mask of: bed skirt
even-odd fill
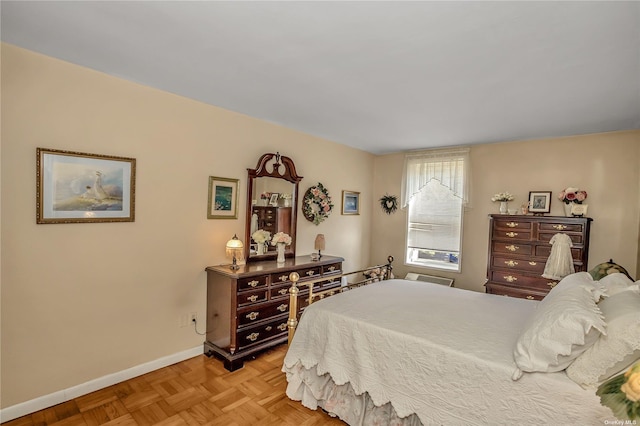
[[[423,424],[415,413],[403,418],[398,417],[391,403],[387,403],[381,406],[376,406],[373,402],[368,393],[356,394],[349,382],[342,385],[337,385],[328,373],[318,377],[315,366],[309,369],[304,368],[299,361],[287,374],[288,384],[286,394],[292,400],[301,401],[303,406],[315,410],[320,407],[333,417],[338,417],[351,426],[360,425],[420,426]]]

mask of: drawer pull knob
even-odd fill
[[[507,227],[514,228],[518,226],[518,223],[512,222],[507,222],[506,225]]]
[[[252,287],[256,287],[259,283],[259,281],[258,280],[255,280],[248,282],[248,285]]]
[[[512,238],[518,235],[518,233],[511,232],[507,232],[509,233],[506,233],[506,237],[507,236]]]
[[[507,281],[509,282],[513,282],[517,281],[517,278],[513,276],[510,275],[502,277]]]
[[[514,267],[518,265],[518,262],[511,260],[503,262],[508,266],[510,267]]]
[[[287,329],[287,323],[283,323],[281,324],[277,327],[280,331],[283,331]]]
[[[256,341],[259,335],[259,333],[255,332],[253,333],[252,333],[246,337],[249,340],[253,342],[254,341]]]
[[[513,245],[508,245],[504,247],[509,251],[514,252],[520,249],[518,248],[520,247]]]
[[[281,295],[283,295],[287,294],[288,290],[287,288],[282,288],[284,289],[281,289],[277,292]]]
[[[279,280],[283,282],[287,280],[288,276],[286,275],[282,275],[278,278],[281,279]]]
[[[247,298],[250,302],[255,302],[258,298],[258,296],[256,295],[252,295]]]
[[[534,298],[535,297],[528,295],[530,296],[526,296],[526,299],[533,300]]]
[[[548,282],[547,284],[550,288],[554,288],[558,283],[559,282]]]
[[[536,264],[538,263],[534,261],[530,261],[529,264],[529,265],[534,266],[538,265]]]
[[[311,270],[309,271],[308,272],[307,270],[306,275],[311,276],[313,276],[315,273],[315,271]]]
[[[259,316],[259,312],[255,312],[255,311],[246,315],[246,318],[250,320],[254,320]]]
[[[562,230],[567,229],[567,226],[563,225],[553,225],[552,227],[557,230]]]
[[[288,305],[286,304],[282,304],[277,307],[277,310],[281,312],[285,312],[288,308]]]
[[[328,266],[328,271],[332,272],[335,271],[336,267],[334,266],[330,266],[329,268]]]
[[[271,331],[272,330],[272,326],[269,326],[265,327],[266,332],[267,331]]]

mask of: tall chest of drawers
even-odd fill
[[[217,356],[223,360],[225,368],[232,371],[242,367],[245,360],[264,350],[287,341],[288,331],[287,326],[289,303],[290,273],[296,271],[300,276],[300,282],[321,277],[328,278],[314,285],[314,291],[339,287],[341,283],[339,276],[342,272],[343,258],[323,255],[319,261],[312,261],[309,255],[287,259],[284,264],[278,264],[274,261],[264,261],[254,262],[243,265],[236,271],[231,270],[228,265],[207,267],[207,301],[206,340],[204,344],[204,353],[210,356]],[[300,288],[298,308],[303,310],[308,304],[308,290]]]
[[[541,277],[552,247],[549,241],[556,233],[563,233],[569,236],[572,242],[571,254],[576,272],[587,271],[591,218],[509,215],[490,215],[489,255],[488,253],[486,292],[522,298],[541,300],[559,281]]]

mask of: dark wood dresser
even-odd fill
[[[590,226],[592,219],[588,218],[546,216],[502,215],[490,215],[489,250],[487,268],[486,292],[490,293],[530,299],[541,300],[559,281],[541,277],[552,247],[549,241],[556,233],[564,233],[570,237],[573,245],[571,250],[576,272],[587,271]]]
[[[314,285],[314,291],[339,287],[343,258],[323,255],[319,261],[312,261],[310,256],[288,258],[285,263],[280,265],[273,261],[263,261],[247,263],[235,271],[230,270],[229,265],[207,267],[207,305],[206,338],[203,352],[209,356],[215,355],[224,360],[224,367],[231,371],[242,367],[245,360],[266,349],[287,341],[287,327],[289,303],[290,272],[299,272],[300,282],[321,277],[328,279]],[[309,304],[306,298],[308,291],[301,288],[298,304],[299,311]]]
[[[278,232],[283,232],[287,234],[291,234],[291,221],[292,207],[262,206],[252,206],[252,214],[256,215],[258,219],[258,224],[257,222],[258,229],[263,229],[270,232],[273,235]]]

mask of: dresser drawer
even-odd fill
[[[256,344],[278,335],[285,335],[288,329],[287,323],[288,321],[288,316],[281,316],[266,323],[246,328],[238,332],[238,343],[239,349]]]
[[[496,283],[519,288],[522,287],[541,290],[547,292],[557,285],[558,281],[544,278],[540,276],[533,276],[527,275],[514,271],[491,271],[490,281]]]
[[[255,305],[244,308],[238,311],[238,326],[240,327],[265,320],[288,312],[289,304],[288,299],[275,302],[259,305]]]
[[[495,219],[495,227],[502,230],[519,230],[530,231],[532,228],[532,222],[514,220],[512,219],[507,220],[505,219]]]
[[[262,288],[264,289],[252,291],[245,291],[238,293],[237,298],[237,303],[239,307],[245,306],[250,304],[263,302],[267,300],[267,293],[268,295],[267,289]]]
[[[573,244],[583,245],[584,239],[583,234],[576,234],[565,232],[564,233],[569,236]],[[539,231],[539,241],[548,243],[551,239],[557,232],[545,232]]]
[[[532,255],[534,250],[532,245],[527,244],[515,243],[509,243],[493,241],[492,246],[493,252],[498,253],[506,253],[520,255]]]
[[[336,274],[341,273],[341,263],[335,263],[333,264],[327,265],[323,267],[323,274]]]
[[[551,222],[547,223],[543,222],[539,224],[539,229],[542,231],[551,231],[555,233],[562,232],[571,232],[582,233],[584,229],[583,224],[573,224],[555,223]]]
[[[522,289],[504,286],[488,283],[486,286],[486,292],[492,294],[512,297],[521,298],[532,300],[542,300],[546,294],[526,289]]]
[[[539,274],[543,273],[546,262],[543,262],[531,260],[521,259],[510,257],[504,257],[496,256],[492,258],[492,266],[496,268],[500,268],[519,271],[525,272],[529,272]]]
[[[321,266],[313,266],[315,267],[301,269],[298,271],[301,280],[306,279],[310,279],[319,278],[321,274]]]
[[[497,228],[493,230],[493,235],[492,235],[494,239],[508,240],[521,241],[531,241],[531,231],[527,231],[507,229],[499,229]]]
[[[534,255],[539,257],[543,257],[547,258],[550,254],[552,245],[548,244],[549,245],[540,245],[536,246]],[[576,261],[580,261],[583,256],[583,249],[581,248],[572,247],[571,250],[572,258]]]
[[[237,287],[238,291],[254,289],[267,286],[267,276],[256,276],[254,277],[242,278],[238,279],[237,283]]]
[[[282,271],[284,272],[274,273],[276,274],[271,274],[271,286],[278,285],[285,283],[291,283],[289,277],[292,271]]]

